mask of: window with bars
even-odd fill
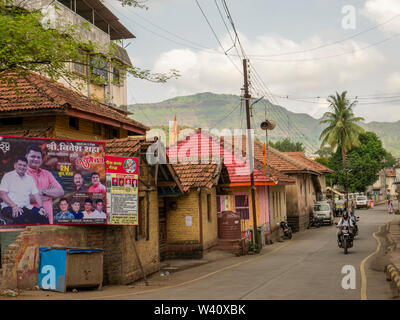
[[[240,214],[241,219],[244,220],[248,220],[249,218],[249,204],[248,195],[246,194],[244,195],[235,195],[235,211]]]
[[[82,75],[86,75],[86,67],[85,62],[86,64],[85,57],[85,53],[83,50],[79,50],[79,54],[81,55],[81,59],[75,59],[72,64],[72,68],[74,72],[79,74]]]
[[[108,78],[108,64],[106,60],[102,57],[97,55],[91,55],[89,64],[91,72],[95,75],[99,77],[106,82],[107,82]]]
[[[113,82],[115,85],[119,85],[123,84],[121,83],[121,79],[120,70],[118,68],[114,67],[113,67]]]

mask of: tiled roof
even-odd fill
[[[3,73],[3,79],[15,79],[16,85],[12,83],[8,84],[7,81],[0,82],[0,113],[36,111],[46,111],[60,112],[64,113],[68,110],[78,111],[90,114],[94,116],[113,120],[117,121],[139,131],[144,132],[150,128],[128,117],[124,112],[103,104],[94,101],[70,89],[43,76],[28,71],[17,75],[15,72],[8,71]]]
[[[387,170],[386,171],[386,176],[391,177],[396,177],[396,170],[394,169],[389,169]]]
[[[318,173],[308,166],[297,160],[292,158],[284,153],[281,152],[271,147],[268,147],[267,159],[267,166],[270,171],[278,172],[282,175],[287,178],[288,177],[286,174],[297,172],[308,172],[318,174]],[[257,160],[263,164],[264,164],[264,157],[263,150],[264,144],[258,140],[254,138],[254,155]],[[242,138],[242,151],[244,155],[245,153],[247,142],[247,137],[243,135]]]
[[[211,188],[213,186],[217,183],[216,178],[219,175],[221,167],[216,164],[212,163],[206,164],[174,164],[173,166],[182,184],[184,192],[188,191],[190,188],[203,187]]]
[[[129,136],[126,138],[118,139],[106,140],[106,151],[107,155],[115,156],[134,157],[138,157],[141,146],[141,143],[145,142],[145,137],[141,136]]]
[[[295,159],[309,166],[315,170],[322,174],[329,173],[333,173],[334,171],[323,165],[309,158],[307,158],[303,152],[286,152],[284,153]]]
[[[268,147],[267,161],[269,166],[281,172],[286,174],[298,172],[305,172],[318,175],[321,174],[320,170],[316,168],[316,166],[309,163],[310,162],[303,161],[291,156],[285,152],[281,152],[271,147]],[[261,161],[263,161],[263,143],[256,139],[254,139],[254,143],[255,157]],[[243,138],[243,144],[245,144],[245,138]],[[314,161],[310,160],[312,163],[316,163]]]
[[[245,162],[246,159],[240,153],[231,143],[219,139],[219,138],[198,130],[195,134],[190,135],[187,139],[178,141],[178,143],[168,148],[168,154],[170,158],[177,158],[181,161],[185,156],[189,159],[193,159],[195,163],[199,163],[203,161],[202,156],[207,158],[215,157],[218,162],[218,157],[223,158],[223,162],[228,171],[231,184],[234,185],[250,183],[250,172],[249,168]],[[281,184],[294,183],[293,179],[278,171],[271,167],[267,168],[259,159],[255,158],[254,165],[254,178],[255,184]]]
[[[146,136],[129,136],[126,138],[106,140],[106,154],[112,156],[135,157],[140,157],[141,154],[145,153],[150,145],[157,141],[157,138],[150,140],[146,140]],[[160,163],[166,165],[178,187],[182,192],[186,192],[188,189],[187,187],[185,190],[183,181],[181,181],[179,176],[175,167],[169,163],[168,156],[160,154]]]

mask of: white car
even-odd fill
[[[357,209],[361,208],[365,208],[368,209],[368,200],[366,196],[357,196],[356,199],[356,207]]]
[[[316,202],[314,206],[313,213],[314,217],[318,219],[322,224],[324,223],[328,223],[329,225],[333,225],[333,220],[332,211],[330,206],[328,202]]]

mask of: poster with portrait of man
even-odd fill
[[[107,224],[106,203],[105,146],[104,142],[61,139],[53,139],[0,136],[0,199],[1,203],[0,218],[0,225],[41,225],[64,224]]]

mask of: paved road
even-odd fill
[[[318,228],[295,234],[293,240],[279,243],[266,254],[258,257],[253,261],[241,264],[237,266],[183,286],[171,288],[133,296],[117,296],[116,299],[164,299],[168,300],[181,299],[200,299],[204,300],[221,299],[251,299],[255,300],[278,299],[361,299],[361,279],[360,266],[363,260],[377,249],[378,241],[372,235],[382,226],[394,217],[386,213],[386,206],[379,206],[372,210],[359,210],[356,214],[360,216],[359,226],[360,233],[348,255],[344,255],[343,250],[337,247],[335,225]],[[391,299],[391,292],[383,272],[374,271],[370,267],[376,257],[372,256],[365,262],[366,284],[366,299]],[[345,265],[352,265],[356,270],[356,289],[343,289],[341,283],[344,276],[341,271]],[[110,295],[108,299],[114,298]]]
[[[379,256],[384,254],[383,250],[372,256],[378,245],[378,240],[372,235],[394,217],[386,212],[386,206],[382,205],[370,210],[359,210],[356,214],[360,216],[359,226],[360,233],[349,253],[344,255],[343,250],[337,247],[335,225],[318,228],[295,234],[292,240],[274,244],[263,248],[263,255],[235,257],[178,272],[160,284],[169,288],[161,288],[157,281],[162,279],[157,274],[150,279],[151,287],[146,287],[135,284],[131,286],[105,287],[103,291],[91,291],[63,294],[51,292],[29,292],[21,296],[22,299],[107,299],[128,300],[132,299],[157,300],[186,300],[199,299],[203,300],[226,299],[239,300],[310,299],[314,300],[325,299],[332,300],[341,299],[392,299],[389,285],[382,271],[376,271],[370,268],[380,269],[382,265]],[[355,266],[356,274],[356,289],[342,289],[342,279],[346,276],[342,272],[342,268],[347,265]],[[362,294],[362,272],[359,270],[364,262],[366,281],[364,296]],[[380,239],[381,249],[385,248],[384,233]]]

